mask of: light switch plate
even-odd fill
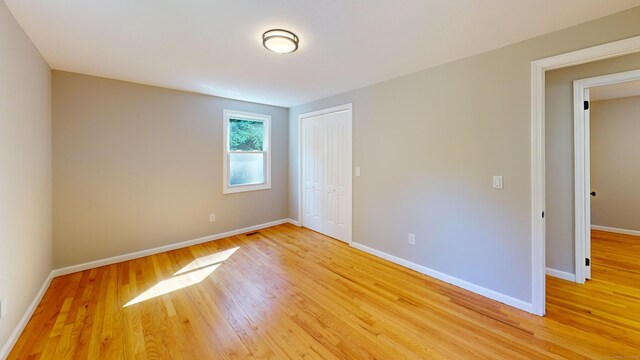
[[[416,245],[415,244],[416,239],[415,234],[409,234],[408,237],[408,243],[412,245]]]
[[[360,167],[356,167],[355,170],[355,176],[358,177],[362,174],[361,173]]]
[[[502,189],[503,187],[503,177],[501,176],[493,176],[493,188],[498,189]]]

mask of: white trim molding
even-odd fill
[[[634,53],[640,52],[640,36],[626,39],[571,52],[538,60],[532,61],[531,66],[531,209],[532,239],[532,297],[533,313],[539,315],[545,315],[545,298],[546,294],[545,283],[546,266],[545,251],[545,221],[542,214],[545,209],[545,141],[544,136],[545,120],[544,116],[545,106],[545,71],[557,69]]]
[[[0,359],[6,359],[15,345],[18,339],[28,323],[47,290],[54,276],[52,271],[44,281],[40,289],[11,334],[0,350]]]
[[[614,233],[627,235],[636,236],[640,236],[640,231],[636,230],[625,229],[596,225],[591,225],[591,230],[596,230]]]
[[[291,223],[295,225],[291,219],[283,219],[275,221],[212,235],[186,241],[145,250],[116,256],[75,265],[53,270],[52,273],[54,277],[65,275],[98,267],[104,266],[126,261],[157,254],[164,252],[204,243],[258,230],[286,223]]]
[[[575,275],[570,273],[550,268],[546,268],[546,274],[554,277],[569,281],[574,282],[576,278]]]
[[[362,244],[353,242],[351,246],[357,249],[383,259],[405,267],[461,288],[508,305],[532,313],[532,304],[501,293],[440,272],[432,269],[372,248]]]
[[[545,132],[544,113],[545,109],[544,84],[544,68],[533,62],[531,66],[531,114],[532,118],[531,127],[531,179],[532,251],[532,312],[537,315],[543,316],[545,312],[546,280],[544,268],[546,264],[545,249],[546,230],[545,219],[543,215],[545,208]]]

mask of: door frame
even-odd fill
[[[351,102],[345,104],[305,113],[298,115],[298,130],[297,134],[298,150],[298,170],[297,174],[298,194],[297,204],[298,208],[298,218],[299,226],[304,226],[303,219],[303,214],[302,203],[304,190],[302,185],[303,175],[303,141],[302,130],[303,132],[302,122],[306,119],[319,116],[348,111],[350,113],[348,126],[351,128],[351,138],[349,138],[349,144],[353,162],[353,106]],[[347,216],[349,224],[349,233],[348,244],[351,245],[353,241],[353,164],[351,162],[349,171],[350,179],[350,189],[348,199],[350,203],[349,210]]]
[[[590,275],[590,267],[586,266],[585,259],[590,257],[591,234],[590,173],[590,121],[589,110],[584,110],[584,102],[589,100],[589,89],[594,87],[626,82],[640,79],[640,70],[634,70],[577,80],[573,81],[573,92],[574,102],[573,106],[574,116],[574,170],[575,206],[575,282],[583,284]]]
[[[640,36],[629,38],[537,60],[531,61],[531,205],[532,269],[532,312],[537,315],[544,316],[546,303],[546,279],[545,234],[546,228],[544,216],[546,191],[545,184],[545,72],[552,70],[640,52]]]

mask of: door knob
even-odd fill
[[[590,195],[594,197],[596,196],[596,192],[594,191],[595,192],[591,192]]]

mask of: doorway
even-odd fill
[[[604,62],[599,64],[571,68],[547,74],[547,104],[556,109],[561,87],[566,95],[561,102],[562,111],[548,111],[547,139],[554,139],[554,134],[565,128],[571,129],[558,138],[573,137],[573,142],[564,141],[562,149],[569,152],[558,151],[557,140],[549,143],[552,178],[562,180],[547,188],[553,194],[547,204],[549,226],[554,227],[560,218],[572,232],[570,236],[560,237],[556,227],[550,234],[550,258],[557,274],[548,273],[546,291],[546,310],[552,319],[563,324],[594,324],[587,328],[610,340],[621,333],[626,339],[616,338],[618,343],[636,344],[639,335],[628,330],[640,326],[640,312],[634,311],[640,304],[638,296],[640,292],[640,237],[620,233],[621,229],[640,229],[640,169],[637,165],[640,158],[640,86],[633,71],[585,79],[583,77],[612,72],[612,68],[602,69],[613,62]],[[559,163],[573,169],[576,164],[574,173],[556,171]],[[558,202],[558,183],[562,183],[561,191],[570,188]],[[559,268],[558,259],[569,260],[570,267]],[[626,70],[637,67],[638,61],[628,61]],[[570,216],[557,216],[565,208],[570,209]],[[566,249],[562,257],[555,256],[565,245]],[[571,271],[570,276],[561,276],[564,269]],[[575,226],[581,220],[582,231]],[[637,60],[639,55],[626,58]],[[579,234],[585,236],[581,244]],[[625,62],[624,58],[612,61]]]
[[[546,229],[545,214],[545,114],[545,73],[550,70],[557,69],[640,52],[640,36],[626,39],[532,61],[531,67],[531,206],[532,274],[531,278],[532,286],[532,293],[531,312],[541,316],[545,315],[546,307],[546,258],[545,254],[546,242],[545,233]]]
[[[348,243],[352,241],[352,104],[348,104],[304,114],[299,116],[300,141],[300,170],[299,217],[302,226]]]
[[[592,91],[597,95],[596,100],[605,97],[614,98],[612,94],[618,93],[617,97],[627,96],[638,92],[640,77],[640,70],[635,70],[619,73],[606,75],[584,79],[574,81],[574,138],[575,198],[575,225],[576,283],[582,283],[591,278],[591,244],[592,214],[591,203],[598,193],[591,185],[591,105]]]

